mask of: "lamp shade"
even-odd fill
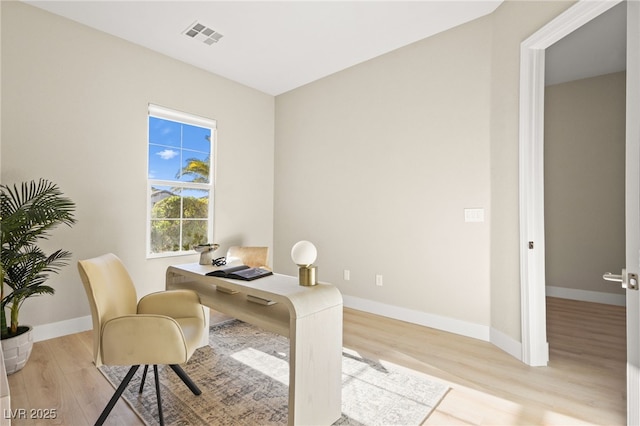
[[[291,257],[294,263],[300,266],[307,266],[312,265],[315,261],[317,257],[317,249],[311,242],[303,240],[296,243],[292,248],[291,253]]]

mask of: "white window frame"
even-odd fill
[[[208,234],[208,242],[213,243],[214,219],[215,179],[215,173],[217,130],[217,124],[216,120],[206,118],[191,114],[185,113],[153,104],[149,104],[147,118],[147,197],[146,232],[146,248],[147,258],[154,258],[171,257],[189,255],[196,253],[194,250],[185,250],[157,253],[151,253],[151,214],[152,206],[151,199],[153,186],[170,186],[178,188],[201,189],[209,191],[208,214],[207,228]],[[153,117],[211,129],[210,157],[210,168],[209,183],[202,183],[171,181],[148,178],[149,164],[149,157],[148,153],[149,145],[149,117]],[[180,229],[182,233],[182,225]]]

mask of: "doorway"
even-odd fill
[[[533,366],[547,366],[549,353],[546,332],[545,250],[544,201],[544,103],[545,59],[546,49],[621,2],[596,2],[580,1],[522,43],[521,54],[520,141],[520,241],[522,333],[522,361]]]
[[[621,2],[592,2],[581,0],[526,40],[521,45],[520,136],[520,188],[521,294],[522,360],[530,366],[547,365],[549,352],[546,338],[544,277],[545,273],[543,159],[544,71],[545,49],[583,25]],[[640,112],[640,27],[640,2],[626,2],[627,14],[627,64],[626,97],[625,212],[626,240],[625,259],[626,271],[618,277],[629,286],[626,292],[627,380],[627,424],[639,424],[640,418],[640,294],[637,290],[640,244],[640,129],[637,125],[637,117]]]
[[[620,285],[602,280],[603,272],[613,271],[617,274],[625,266],[625,162],[626,4],[620,3],[546,49],[545,60],[544,143],[544,217],[545,239],[545,278],[546,296],[625,306],[625,292]]]
[[[544,124],[544,195],[546,326],[550,366],[567,371],[581,370],[589,377],[598,376],[599,389],[607,389],[599,400],[606,400],[610,410],[624,418],[626,411],[624,394],[626,379],[626,293],[619,283],[604,281],[602,276],[605,271],[620,271],[625,265],[625,155],[626,87],[625,38],[624,34],[618,49],[623,51],[622,61],[603,75],[567,77],[566,81],[558,81],[545,87]],[[626,33],[626,4],[621,4],[596,18],[571,35],[581,37],[580,30],[597,30],[598,22],[614,16],[619,29]],[[547,51],[547,60],[556,58],[556,47],[562,49],[564,45],[553,45]],[[547,69],[561,66],[547,61]]]

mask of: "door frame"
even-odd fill
[[[581,0],[521,43],[520,80],[519,165],[520,264],[522,361],[531,366],[546,366],[549,359],[549,350],[546,332],[545,247],[544,222],[544,101],[545,79],[545,49],[593,19],[623,1],[596,1]]]

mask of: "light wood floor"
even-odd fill
[[[426,425],[563,425],[576,424],[625,425],[625,308],[549,298],[547,307],[550,362],[548,367],[528,367],[488,343],[402,322],[347,309],[344,315],[344,346],[358,351],[364,355],[392,362],[421,371],[449,384],[451,389],[427,421]],[[12,409],[56,409],[56,420],[13,420],[14,425],[92,425],[114,391],[112,387],[91,363],[91,332],[84,332],[36,343],[30,360],[23,370],[9,377]],[[140,425],[140,421],[124,402],[119,401],[106,423],[112,425]]]

